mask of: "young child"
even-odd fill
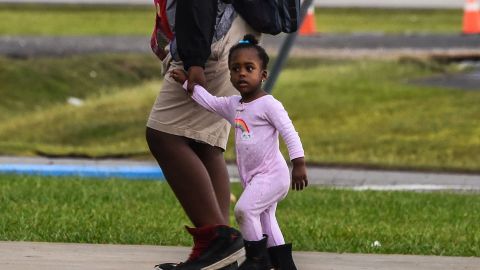
[[[287,270],[296,269],[292,256],[291,244],[286,244],[276,219],[275,214],[277,203],[287,195],[290,185],[290,178],[288,166],[279,149],[279,132],[287,146],[290,158],[293,165],[291,187],[296,190],[301,190],[308,185],[304,153],[300,139],[287,113],[281,103],[260,88],[267,77],[267,67],[269,59],[264,49],[258,45],[258,41],[251,35],[247,35],[239,43],[230,49],[228,61],[232,85],[240,92],[241,96],[217,97],[212,95],[203,87],[196,85],[191,95],[196,102],[208,110],[221,116],[230,122],[235,128],[235,139],[237,162],[242,183],[244,190],[235,207],[235,215],[245,242],[246,260],[238,269],[268,269],[272,266],[276,269]],[[169,74],[173,79],[187,87],[185,71],[176,69]]]

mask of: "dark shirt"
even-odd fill
[[[178,49],[179,57],[183,61],[185,70],[192,66],[199,66],[203,68],[211,52],[211,45],[215,28],[217,12],[217,0],[177,0],[177,4],[175,18],[175,32]]]

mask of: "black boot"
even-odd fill
[[[237,270],[238,268],[238,264],[239,263],[235,262],[230,265],[220,269],[221,270]]]
[[[196,270],[200,269],[209,270],[225,269],[229,270],[233,270],[237,269],[237,265],[236,261],[243,256],[244,251],[243,246],[243,239],[239,231],[233,228],[223,225],[217,225],[213,226],[206,226],[199,228],[187,228],[187,231],[193,236],[194,244],[191,255],[187,261],[180,263],[167,263],[159,264],[154,267],[154,270]]]
[[[268,253],[269,253],[272,264],[275,270],[297,270],[297,269],[293,260],[292,253],[292,245],[290,242],[289,244],[281,245],[268,248]]]
[[[257,241],[244,241],[245,250],[246,256],[246,260],[239,266],[238,270],[269,270],[272,268],[268,253],[267,246],[267,235],[264,235],[264,239]]]

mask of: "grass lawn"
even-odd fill
[[[119,87],[132,87],[142,83],[147,80],[160,79],[159,63],[153,55],[124,54],[118,55],[102,55],[74,56],[66,58],[53,58],[13,59],[0,56],[0,114],[0,122],[15,115],[30,114],[47,109],[54,105],[63,104],[70,97],[84,98],[102,95],[108,95],[113,92],[117,92]]]
[[[459,9],[441,9],[437,10],[427,9],[373,9],[349,8],[327,9],[317,8],[315,16],[317,31],[321,33],[344,33],[371,32],[393,34],[434,33],[461,33],[462,26],[463,10]]]
[[[153,6],[84,6],[72,5],[0,4],[0,17],[3,21],[0,25],[0,35],[134,35],[148,35],[152,32],[155,11]],[[461,9],[421,10],[416,9],[406,10],[388,9],[316,8],[316,15],[315,15],[317,30],[322,33],[382,32],[387,33],[460,33],[461,29],[463,12]]]
[[[409,84],[409,80],[431,74],[456,70],[456,65],[442,66],[426,61],[411,60],[359,61],[342,61],[315,59],[292,59],[280,78],[273,94],[283,102],[301,136],[310,163],[330,165],[420,169],[480,171],[480,92],[437,88]],[[104,157],[109,156],[149,156],[144,137],[144,125],[160,85],[159,67],[154,59],[143,55],[96,55],[83,58],[30,59],[26,60],[1,59],[0,111],[0,154]],[[66,100],[70,96],[84,98],[85,105],[78,107],[67,104]],[[234,159],[233,148],[230,144],[225,156],[230,160]],[[93,78],[88,75],[93,69],[97,75]],[[20,80],[21,74],[28,74],[26,79]]]
[[[359,166],[403,167],[423,169],[453,169],[478,170],[480,155],[480,91],[465,91],[412,85],[407,81],[433,73],[447,72],[432,63],[404,59],[397,61],[317,61],[316,65],[310,67],[307,63],[285,70],[273,94],[284,103],[299,132],[309,161],[324,164],[349,164]]]
[[[296,250],[339,252],[414,254],[461,256],[480,256],[480,225],[477,220],[480,213],[480,197],[476,194],[392,192],[359,192],[347,190],[336,190],[311,187],[302,192],[292,192],[279,206],[277,215],[287,241],[293,241]],[[73,178],[53,178],[32,176],[0,175],[0,240],[94,243],[174,245],[189,246],[191,241],[182,227],[189,224],[167,183],[155,181],[99,180],[81,180]],[[240,195],[240,187],[237,183],[232,188],[235,195]],[[371,247],[373,241],[379,241],[382,247]]]

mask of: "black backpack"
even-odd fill
[[[233,0],[232,3],[237,13],[239,13],[252,28],[260,32],[275,35],[281,32],[288,33],[296,32],[299,27],[300,15],[300,0]]]

